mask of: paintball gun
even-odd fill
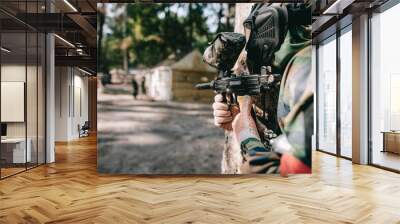
[[[261,74],[244,74],[234,75],[231,71],[246,43],[244,35],[238,33],[228,32],[218,33],[215,39],[211,42],[209,47],[204,52],[203,59],[206,63],[218,69],[218,77],[214,80],[207,83],[201,83],[196,85],[196,89],[211,89],[218,93],[222,94],[226,100],[228,104],[237,104],[237,96],[241,96],[246,95],[255,96],[268,89],[271,85],[275,84],[280,76],[272,74],[270,67],[263,66],[261,69]]]
[[[218,93],[223,95],[224,99],[228,106],[237,104],[237,96],[249,95],[258,98],[262,108],[261,112],[257,109],[258,105],[253,105],[253,117],[261,117],[261,123],[259,122],[258,127],[262,127],[259,131],[264,144],[267,149],[271,149],[271,140],[275,138],[280,132],[276,111],[282,74],[272,73],[272,69],[270,65],[270,60],[266,62],[262,62],[264,57],[259,57],[256,63],[247,60],[247,65],[250,65],[250,72],[235,75],[231,71],[246,43],[246,39],[244,35],[237,33],[225,32],[217,35],[215,39],[210,44],[203,54],[203,61],[218,69],[218,75],[216,79],[210,82],[195,85],[197,89],[211,89]],[[263,38],[271,42],[263,47],[264,53],[270,53],[270,51],[276,50],[275,45],[270,44],[277,38]],[[256,47],[248,49],[253,44],[247,43],[246,49],[248,54],[254,54],[253,49],[259,49]],[[252,55],[252,60],[256,59]]]

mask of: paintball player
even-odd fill
[[[136,98],[137,100],[138,90],[138,84],[135,78],[132,78],[131,82],[132,88],[132,94],[135,100]]]
[[[311,173],[311,137],[313,130],[313,81],[311,75],[311,5],[307,4],[256,4],[246,22],[250,21],[250,26],[243,24],[253,32],[257,24],[251,24],[251,20],[256,21],[261,12],[253,13],[258,10],[273,10],[281,12],[282,18],[279,18],[281,28],[287,26],[280,44],[269,58],[269,63],[264,61],[258,64],[270,64],[274,72],[282,74],[279,90],[279,99],[274,109],[276,113],[276,119],[279,126],[278,136],[270,141],[273,149],[268,149],[262,141],[262,136],[266,131],[261,131],[258,124],[263,122],[264,116],[260,117],[253,109],[264,102],[259,102],[263,99],[246,96],[239,97],[240,108],[236,106],[228,106],[220,94],[215,96],[215,101],[213,105],[215,125],[228,130],[233,130],[236,140],[240,145],[243,158],[243,162],[240,168],[240,173],[280,173],[284,176],[291,173]],[[251,48],[255,49],[258,45],[252,43],[254,36],[250,35],[247,42],[247,65],[241,67],[247,67],[251,70],[258,65],[253,60],[259,58],[266,59],[265,55],[258,55],[253,53]],[[239,59],[237,63],[243,64]]]
[[[146,95],[147,91],[146,90],[146,79],[143,75],[141,82],[141,91],[142,95]]]

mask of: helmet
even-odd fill
[[[302,41],[305,39],[311,39],[311,3],[290,3],[286,4],[271,3],[255,4],[252,9],[250,14],[243,24],[247,28],[251,30],[249,40],[246,46],[247,54],[247,64],[251,73],[259,73],[262,65],[271,64],[274,58],[274,53],[278,51],[283,43],[288,32],[289,32],[296,42],[296,40]]]
[[[260,71],[261,66],[270,62],[273,58],[273,54],[279,49],[285,38],[288,28],[288,12],[284,4],[255,4],[250,14],[243,24],[247,28],[251,30],[249,40],[246,45],[247,55],[247,64],[251,73],[256,73]]]

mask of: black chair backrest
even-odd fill
[[[83,124],[82,129],[89,129],[90,127],[90,125],[89,121],[85,121],[84,126]]]

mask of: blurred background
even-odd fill
[[[100,84],[98,92],[98,171],[106,173],[190,174],[201,174],[220,173],[224,136],[223,131],[214,127],[211,104],[215,94],[211,91],[200,91],[193,88],[196,83],[211,81],[216,75],[216,70],[202,62],[202,52],[218,32],[233,31],[235,15],[235,4],[225,3],[210,3],[138,4],[104,3],[99,5],[98,26],[98,69]]]

